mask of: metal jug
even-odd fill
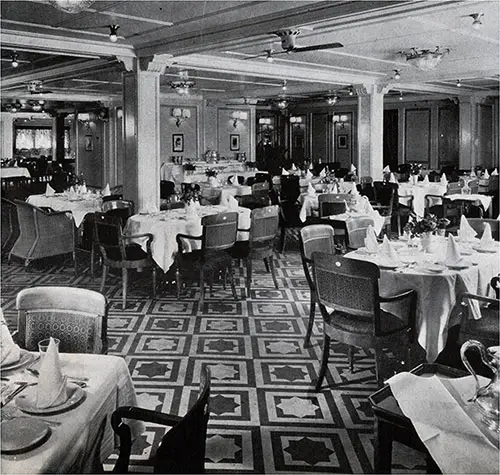
[[[491,431],[500,432],[500,382],[499,378],[500,358],[500,347],[494,347],[486,348],[481,342],[474,340],[467,340],[461,347],[460,352],[462,361],[467,369],[475,379],[476,383],[476,391],[475,395],[472,399],[477,406],[482,416],[482,421]],[[481,387],[476,373],[467,359],[465,352],[471,348],[477,348],[480,353],[482,362],[491,369],[493,373],[493,377],[489,383],[485,386]]]

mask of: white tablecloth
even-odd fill
[[[421,184],[422,182],[419,182],[420,184],[414,185],[410,183],[399,183],[398,194],[403,198],[399,201],[403,204],[407,204],[403,197],[409,196],[413,196],[413,209],[417,215],[423,217],[425,213],[425,195],[429,194],[443,196],[447,190],[447,185],[436,182],[432,183],[432,182],[427,185]]]
[[[381,269],[379,285],[381,295],[395,294],[408,289],[413,289],[417,291],[416,333],[418,342],[427,354],[427,361],[433,362],[445,347],[448,329],[459,322],[452,319],[452,310],[460,293],[465,292],[482,295],[488,295],[488,285],[492,277],[498,274],[500,270],[500,251],[495,254],[474,252],[469,256],[464,256],[465,261],[471,265],[467,268],[462,270],[452,270],[447,268],[441,273],[435,273],[425,269],[428,262],[442,262],[445,256],[442,249],[435,254],[425,254],[419,251],[414,257],[418,265],[413,268],[407,267],[400,270],[389,270]],[[346,257],[378,263],[378,256],[366,254],[363,249],[346,254]],[[397,253],[403,260],[407,259],[404,248],[400,248]],[[480,318],[475,307],[475,317]],[[401,318],[406,319],[407,315],[400,314]]]
[[[1,167],[0,170],[0,178],[26,177],[30,179],[31,175],[29,171],[26,167]]]
[[[208,194],[204,191],[209,191],[208,195],[210,195],[211,188],[215,188],[221,191],[220,202],[219,204],[223,205],[227,203],[228,198],[231,196],[252,195],[252,190],[251,186],[243,185],[226,185],[213,187],[205,182],[201,184],[201,197]]]
[[[155,261],[165,273],[169,269],[174,262],[177,249],[176,234],[181,233],[197,236],[201,236],[202,232],[201,219],[205,216],[216,214],[229,211],[224,205],[212,205],[210,206],[200,206],[195,217],[187,217],[185,209],[177,209],[169,210],[153,214],[144,215],[138,214],[129,218],[125,229],[126,234],[135,234],[150,233],[153,235],[152,250],[152,254]],[[250,226],[250,208],[239,207],[239,215],[238,228],[247,230]],[[248,239],[248,233],[238,233],[238,239],[243,240]],[[199,246],[200,242],[193,242]],[[144,242],[141,242],[145,247]]]
[[[447,198],[453,201],[458,200],[463,200],[473,202],[480,202],[486,212],[490,206],[492,201],[492,197],[487,195],[477,194],[453,194],[451,195],[447,195]]]
[[[67,194],[63,193],[59,193],[50,197],[43,194],[39,195],[30,195],[27,200],[27,202],[38,207],[49,207],[57,211],[70,211],[72,214],[77,228],[81,224],[84,218],[87,213],[99,212],[102,211],[102,199],[99,195],[93,194],[87,194],[71,197]]]
[[[1,455],[2,473],[9,474],[34,473],[89,473],[91,461],[86,456],[86,452],[93,447],[102,420],[107,417],[106,426],[100,452],[100,462],[106,460],[116,447],[116,441],[110,423],[111,414],[117,407],[128,405],[137,406],[136,393],[125,361],[122,357],[87,354],[60,354],[63,374],[89,378],[85,399],[80,405],[64,413],[41,417],[62,424],[53,428],[49,439],[41,446],[23,454],[13,455]],[[21,370],[17,373],[14,369],[13,373],[3,372],[2,377],[8,377],[13,381],[22,381],[35,382],[36,378]],[[134,439],[143,429],[142,423],[131,423]],[[10,401],[5,408],[15,407],[15,401]]]

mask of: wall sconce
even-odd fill
[[[302,117],[299,117],[291,116],[289,120],[290,120],[290,122],[293,126],[301,124],[303,120]]]
[[[233,127],[237,129],[238,121],[247,120],[248,118],[248,113],[244,111],[234,111],[231,113],[231,117],[233,120]]]
[[[172,111],[172,115],[176,120],[176,126],[179,127],[184,122],[191,117],[191,111],[188,109],[177,108],[173,108]]]
[[[341,115],[335,114],[332,119],[333,119],[333,124],[340,123],[341,128],[345,128],[345,123],[348,122],[348,116],[346,115]]]
[[[268,131],[273,130],[272,122],[271,118],[267,117],[268,118],[262,117],[260,117],[258,123],[259,125],[262,130],[266,130]]]

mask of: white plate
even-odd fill
[[[496,253],[499,251],[499,247],[491,248],[482,248],[479,246],[474,246],[473,249],[480,253]]]
[[[20,357],[18,361],[10,363],[11,364],[2,365],[0,368],[3,371],[7,371],[19,368],[29,363],[33,360],[35,356],[34,354],[27,351],[28,350],[21,349],[20,352]]]
[[[1,450],[2,454],[17,454],[29,451],[37,447],[45,442],[49,438],[51,431],[49,426],[46,422],[26,417],[17,417],[13,419],[4,421],[0,424],[1,430]]]
[[[392,270],[397,268],[401,265],[399,264],[385,264],[381,263],[383,264],[377,264],[379,268],[383,269],[387,269]]]
[[[442,265],[438,264],[429,264],[431,265],[426,265],[425,264],[424,269],[430,272],[436,273],[440,273],[444,271],[445,269],[446,268]]]
[[[451,265],[447,264],[446,267],[453,270],[461,270],[469,268],[471,266],[468,264],[457,264]]]
[[[30,386],[25,389],[22,394],[15,399],[16,406],[22,411],[29,414],[40,415],[46,415],[62,413],[70,410],[80,404],[86,398],[86,392],[78,386],[72,383],[67,383],[66,391],[67,391],[68,398],[64,403],[57,406],[53,406],[48,408],[36,408],[36,396],[37,386]]]

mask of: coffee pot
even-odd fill
[[[476,382],[476,391],[472,400],[477,406],[481,414],[483,423],[493,432],[500,432],[500,382],[499,378],[500,358],[500,346],[487,348],[481,343],[475,340],[468,340],[461,346],[460,353],[462,361],[465,366],[474,378]],[[490,382],[482,388],[476,373],[470,364],[466,356],[466,352],[471,348],[476,348],[479,352],[483,363],[491,369],[493,376]]]

